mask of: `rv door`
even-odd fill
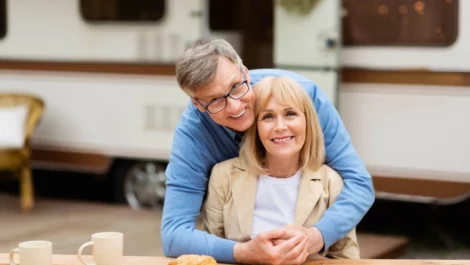
[[[274,27],[274,61],[275,67],[293,71],[303,75],[313,80],[319,87],[323,91],[328,95],[333,104],[337,104],[339,54],[340,48],[340,34],[341,30],[340,15],[340,0],[328,0],[294,1],[282,0],[276,2],[275,6]]]

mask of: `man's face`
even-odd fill
[[[232,88],[236,86],[245,80],[245,75],[248,82],[246,85],[250,85],[250,78],[246,67],[241,68],[224,57],[220,57],[216,75],[212,81],[207,85],[198,89],[194,96],[198,102],[205,106],[230,92]],[[220,125],[228,127],[236,131],[242,132],[246,130],[254,123],[255,117],[254,113],[255,95],[252,89],[250,87],[247,93],[239,99],[237,100],[227,97],[227,104],[224,109],[214,114],[209,113],[214,122]],[[207,111],[193,99],[193,104],[202,112]]]

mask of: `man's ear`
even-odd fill
[[[251,82],[251,78],[250,77],[248,68],[244,65],[242,65],[242,69],[246,77],[246,78],[249,82],[249,83]]]
[[[205,112],[206,110],[202,107],[201,106],[194,98],[191,98],[191,101],[194,106],[201,112]]]

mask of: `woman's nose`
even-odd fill
[[[287,127],[285,121],[281,118],[277,119],[275,130],[276,129],[278,131],[282,131],[286,129],[287,129]]]

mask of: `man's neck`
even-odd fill
[[[241,141],[244,135],[244,132],[241,132],[237,131],[225,126],[223,126],[225,130],[229,131],[232,134],[233,133],[235,140]]]

